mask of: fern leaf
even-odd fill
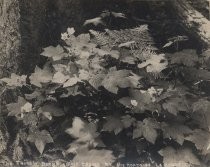
[[[96,42],[99,46],[104,46],[109,44],[109,39],[107,35],[105,34],[107,33],[102,32],[98,32],[93,30],[89,30],[90,34],[93,36],[94,36],[95,41],[92,42]]]

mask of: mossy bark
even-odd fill
[[[0,76],[7,75],[7,73],[14,71],[16,71],[18,67],[17,64],[17,60],[20,55],[20,50],[19,52],[21,38],[19,26],[20,20],[20,14],[19,1],[17,0],[0,0]]]

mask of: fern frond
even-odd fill
[[[93,42],[97,43],[99,46],[104,46],[109,44],[109,39],[107,35],[105,34],[107,33],[102,32],[98,32],[93,30],[89,30],[90,34],[94,36],[93,40],[94,38]]]
[[[118,45],[125,42],[131,41],[135,41],[137,48],[143,48],[154,45],[154,41],[152,37],[149,32],[147,25],[143,25],[136,28],[131,29],[113,30],[105,29],[106,32],[98,32],[93,30],[89,30],[90,32],[96,40],[97,44],[98,44],[101,46],[107,45],[109,44],[114,45]],[[153,49],[155,49],[154,47]]]

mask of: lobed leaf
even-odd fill
[[[142,63],[138,65],[138,68],[142,68],[146,67],[147,72],[155,73],[159,73],[165,69],[167,68],[168,63],[167,59],[166,59],[164,54],[159,54],[161,55],[153,55],[150,57],[151,58]]]
[[[5,82],[8,86],[13,87],[23,87],[21,86],[26,85],[26,80],[27,76],[25,75],[20,76],[13,73],[12,73],[10,78],[4,78],[0,79],[0,81],[1,81]]]
[[[154,120],[150,118],[146,118],[148,119],[144,119],[143,122],[139,121],[137,123],[136,127],[133,131],[133,139],[134,139],[138,138],[143,137],[148,141],[153,144],[155,144],[155,142],[158,136],[157,129],[161,128],[160,127],[159,123]]]
[[[37,131],[30,132],[30,134],[28,136],[27,140],[30,142],[34,143],[36,147],[40,154],[42,154],[46,145],[46,144],[55,142],[53,140],[53,139],[48,131],[44,130],[40,131],[36,130]]]
[[[167,124],[164,122],[162,123],[161,124],[161,128],[163,132],[163,137],[166,138],[171,139],[171,138],[181,145],[183,145],[184,141],[186,136],[192,133],[192,130],[188,127],[184,125],[176,124],[172,123],[174,124]]]
[[[40,54],[43,56],[48,57],[53,59],[53,61],[57,61],[63,59],[64,57],[68,57],[69,56],[65,53],[63,48],[59,45],[55,46],[57,47],[50,46],[43,49],[45,50]]]
[[[29,104],[24,98],[19,96],[18,99],[17,103],[11,103],[6,105],[6,106],[8,110],[9,111],[8,116],[21,116],[19,115],[23,112],[23,108],[21,108],[25,106],[24,105],[28,103]],[[29,107],[29,110],[31,110],[31,104]]]
[[[44,69],[42,69],[37,66],[36,67],[34,73],[32,73],[30,77],[29,76],[30,82],[31,84],[41,88],[43,83],[48,83],[52,81],[53,74],[52,73],[49,67],[45,66]]]
[[[201,129],[195,129],[190,135],[185,137],[186,140],[190,141],[195,144],[196,148],[201,151],[202,154],[205,155],[209,153],[210,153],[210,133]]]
[[[182,111],[189,112],[190,107],[188,103],[189,103],[186,99],[185,97],[173,97],[175,98],[171,98],[167,100],[166,101],[166,102],[162,104],[163,109],[167,110],[168,112],[172,114],[177,115],[179,111]]]

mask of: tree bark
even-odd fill
[[[15,71],[17,70],[17,58],[19,57],[20,39],[21,38],[19,26],[20,18],[19,8],[19,4],[18,0],[0,0],[0,77],[4,75],[8,72]]]
[[[173,12],[177,17],[180,21],[184,29],[188,31],[192,36],[194,36],[203,43],[204,43],[205,46],[208,47],[210,46],[210,21],[206,18],[199,12],[192,7],[187,0],[170,0],[170,2],[169,2]]]
[[[45,20],[47,16],[48,3],[51,0],[0,0],[0,77],[6,76],[12,72],[30,71],[34,65],[38,62],[38,54],[40,53],[42,42],[42,38],[44,38]]]

